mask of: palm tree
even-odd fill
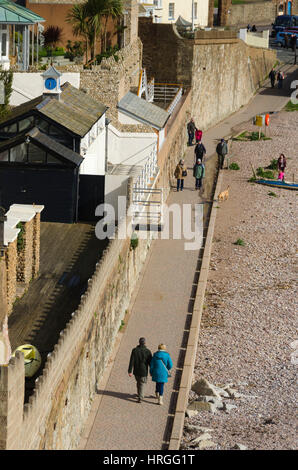
[[[83,4],[75,4],[69,12],[66,18],[66,22],[72,24],[73,28],[73,34],[76,36],[82,36],[85,38],[86,48],[85,50],[86,54],[86,63],[89,57],[88,58],[89,45],[91,52],[91,59],[95,58],[94,57],[95,32],[88,20],[89,16],[86,6],[87,2]]]
[[[107,26],[108,18],[111,17],[114,19],[117,18],[123,14],[123,0],[87,0],[86,7],[88,14],[88,21],[93,28],[96,37],[98,37],[101,32],[103,26],[103,35],[104,39],[103,50],[105,53],[107,46]]]

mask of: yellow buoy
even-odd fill
[[[35,346],[29,344],[25,344],[20,346],[16,348],[12,355],[13,356],[15,356],[16,351],[20,351],[23,352],[24,356],[25,370],[25,377],[32,377],[38,370],[41,364],[41,357],[39,352]]]

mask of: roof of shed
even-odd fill
[[[163,129],[165,125],[170,116],[168,112],[154,104],[150,103],[131,92],[128,92],[120,101],[117,106],[120,111],[124,111],[125,113],[130,115],[137,120],[139,120],[159,129]]]
[[[49,96],[40,96],[16,107],[12,109],[10,113],[5,118],[2,123],[8,122],[32,110],[35,110],[42,115],[59,124],[78,136],[83,137],[88,133],[91,128],[106,111],[107,107],[101,103],[96,101],[84,92],[72,86],[70,83],[66,82],[61,86],[62,92],[60,95],[59,100]]]

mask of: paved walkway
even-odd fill
[[[159,450],[167,447],[171,422],[174,411],[181,368],[187,337],[187,327],[190,319],[198,274],[197,269],[198,252],[184,250],[184,240],[155,240],[153,245],[142,276],[136,297],[130,308],[131,314],[125,331],[115,349],[115,354],[105,377],[102,382],[102,389],[96,399],[79,448],[89,450],[101,449],[106,450]],[[135,380],[128,377],[127,370],[131,349],[137,345],[140,336],[146,336],[148,347],[154,352],[160,342],[166,343],[173,360],[176,377],[171,378],[165,389],[164,406],[158,406],[154,394],[154,386],[149,377],[145,392],[144,403],[138,404],[134,395],[136,391]],[[295,79],[292,75],[285,82],[285,87],[282,91],[263,88],[248,105],[213,128],[204,133],[203,138],[209,157],[214,153],[218,138],[229,135],[234,127],[247,121],[260,112],[280,110],[289,99],[289,82]],[[178,193],[174,191],[170,193],[167,203],[198,203],[198,193],[193,190],[194,183],[191,170],[186,180],[185,191]],[[193,148],[188,148],[185,162],[191,167],[193,163]],[[286,66],[287,75],[295,70]]]

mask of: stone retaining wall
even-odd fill
[[[240,4],[235,4],[231,5],[229,10],[230,12],[226,17],[226,25],[230,26],[234,26],[252,24],[266,24],[270,25],[275,19],[277,15],[276,10],[276,3],[269,0],[267,1],[259,2],[255,2]]]
[[[17,278],[17,265],[18,261],[17,246],[17,239],[15,241],[9,244],[5,253],[6,275],[6,286],[7,308],[9,314],[12,310],[13,304],[16,298]]]
[[[215,36],[204,38],[200,36],[194,40],[185,39],[180,36],[173,25],[163,24],[153,24],[151,19],[145,18],[139,18],[139,25],[140,36],[143,44],[143,64],[149,75],[154,74],[156,81],[164,83],[181,83],[192,88],[192,99],[191,112],[196,124],[203,130],[212,126],[237,110],[243,105],[247,104],[276,61],[276,55],[275,51],[247,46],[244,42],[223,32],[222,38],[219,33]]]

